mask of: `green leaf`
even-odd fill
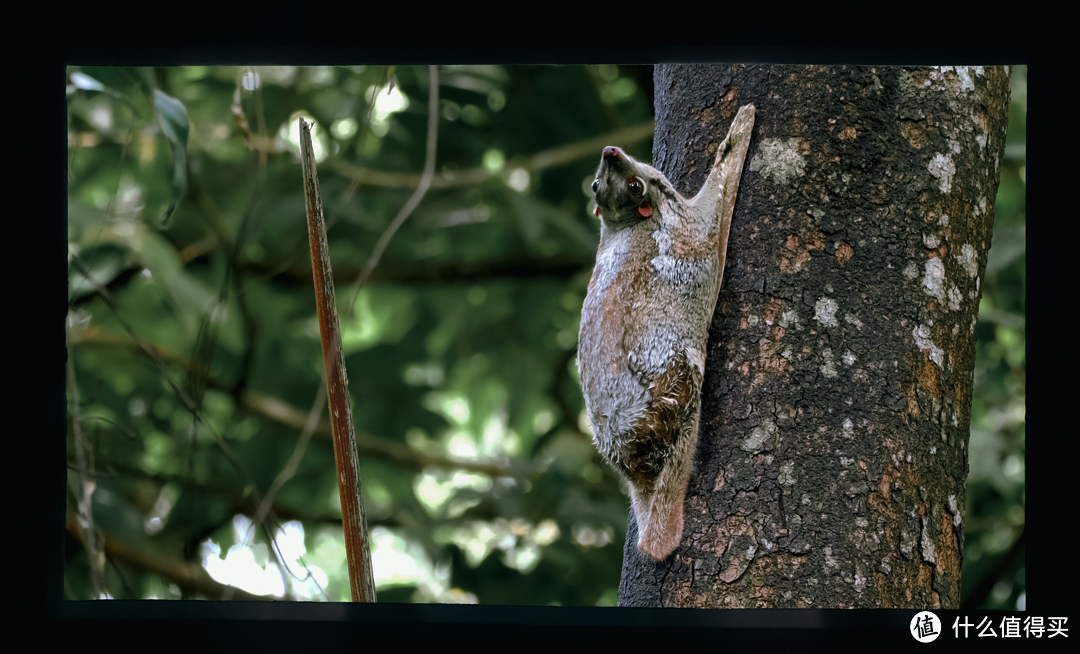
[[[173,155],[173,166],[169,181],[171,196],[170,204],[162,218],[162,227],[167,226],[180,201],[186,193],[187,179],[186,148],[190,125],[187,110],[180,101],[167,95],[156,88],[153,93],[154,103],[159,125],[169,141]]]
[[[104,92],[106,88],[102,83],[86,74],[79,72],[73,72],[70,78],[71,82],[75,87],[83,90],[98,91]]]
[[[128,107],[133,113],[137,114],[138,110],[121,92],[103,83],[97,79],[83,72],[76,71],[71,73],[70,77],[70,81],[73,86],[78,89],[90,92],[100,92]]]

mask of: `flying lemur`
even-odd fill
[[[708,331],[719,293],[734,202],[754,120],[753,104],[741,107],[720,147],[702,189],[691,199],[683,198],[659,170],[635,160],[618,147],[605,146],[593,186],[601,228],[597,257],[582,310],[578,350],[578,366],[595,445],[605,460],[626,478],[639,531],[638,549],[657,561],[667,558],[682,540],[683,505],[697,442],[701,395]]]

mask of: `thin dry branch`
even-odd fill
[[[327,239],[309,124],[299,117],[302,169],[316,306],[319,321],[336,465],[337,469],[352,600],[356,602],[375,602],[376,598],[367,524],[363,501],[348,387]]]

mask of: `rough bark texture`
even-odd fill
[[[633,515],[625,544],[620,606],[727,607],[959,607],[975,327],[1008,117],[1009,71],[1005,67],[658,66],[654,72],[657,114],[654,162],[684,195],[692,195],[704,181],[717,146],[740,105],[755,103],[757,117],[733,219],[723,288],[710,331],[698,449],[686,501],[684,537],[673,555],[659,564],[638,553]]]

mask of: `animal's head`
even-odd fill
[[[654,168],[634,159],[620,148],[608,145],[603,151],[601,161],[592,188],[597,204],[595,212],[609,230],[617,231],[654,217],[659,203],[662,174]]]

